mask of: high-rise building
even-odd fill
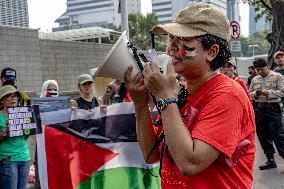
[[[239,5],[240,1],[233,1],[229,0],[228,2],[227,0],[227,15],[230,22],[233,21],[238,21],[240,24],[241,19],[240,12],[240,7]]]
[[[0,25],[12,26],[21,27],[29,27],[28,9],[27,0],[0,0]]]
[[[254,7],[250,5],[249,10],[249,35],[260,32],[266,30],[271,30],[271,22],[266,20],[264,16],[257,20],[257,21],[255,20],[256,14]]]
[[[152,0],[152,12],[156,13],[157,17],[160,24],[168,23],[172,22],[178,13],[186,6],[197,2],[197,0]],[[198,0],[198,2],[205,2],[213,5],[217,7],[221,10],[226,14],[227,12],[227,0]]]
[[[58,28],[53,28],[53,31],[58,31],[66,29],[73,29],[90,27],[97,26],[103,27],[110,28],[114,26],[119,26],[121,23],[121,16],[118,12],[119,4],[119,0],[67,0],[67,8],[66,12],[59,17],[55,22],[60,24]],[[128,9],[128,13],[141,13],[141,0],[126,0],[129,2],[127,3]]]

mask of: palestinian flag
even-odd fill
[[[43,134],[37,135],[38,160],[41,189],[142,189],[146,188],[153,189],[160,189],[160,178],[152,175],[159,175],[158,164],[152,165],[146,164],[144,160],[136,138],[135,125],[135,116],[133,103],[121,103],[109,106],[106,108],[96,108],[90,111],[84,110],[75,110],[77,111],[64,110],[48,112],[41,114],[42,121],[45,125],[43,127]]]

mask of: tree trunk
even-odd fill
[[[267,39],[270,43],[271,45],[268,56],[268,61],[270,65],[271,68],[273,68],[275,63],[274,64],[273,56],[276,51],[280,50],[284,51],[284,3],[283,1],[271,0],[272,4],[272,33],[268,34]]]

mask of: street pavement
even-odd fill
[[[257,139],[257,151],[254,169],[253,173],[254,177],[254,181],[253,188],[251,189],[284,189],[284,161],[278,154],[278,153],[275,154],[275,158],[277,162],[278,167],[274,169],[260,171],[258,168],[259,165],[261,165],[266,162],[266,158],[262,150],[258,141]],[[34,188],[34,184],[29,184],[28,189],[32,189]]]
[[[257,141],[257,151],[254,169],[253,176],[254,174],[254,180],[253,189],[284,189],[284,160],[277,154],[279,153],[275,153],[275,158],[278,167],[273,169],[265,170],[260,171],[258,167],[258,166],[263,164],[266,162],[266,158],[262,150],[258,140]]]

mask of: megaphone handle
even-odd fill
[[[160,109],[157,107],[157,101],[155,97],[151,92],[150,94],[155,105],[157,110],[158,110],[159,115],[161,115]]]
[[[128,47],[131,48],[133,55],[140,70],[142,72],[144,68],[142,63],[141,62],[139,57],[137,53],[137,50],[132,44],[128,43]],[[156,108],[157,108],[159,115],[161,115],[161,113],[157,106],[157,101],[155,97],[151,92],[150,94],[151,96]]]
[[[141,72],[142,72],[144,68],[143,65],[140,60],[138,55],[136,51],[133,51],[133,54],[139,68]]]
[[[139,53],[139,55],[141,58],[145,63],[149,62],[149,61],[145,56],[143,53]]]

